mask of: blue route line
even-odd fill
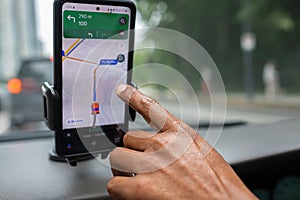
[[[94,86],[93,91],[93,100],[95,103],[97,99],[96,95],[97,97],[96,90],[96,78],[94,81],[94,84],[93,88]]]
[[[71,51],[70,50],[68,54],[67,52],[67,56],[69,56],[81,43],[86,39],[82,39],[79,43],[78,41],[78,45],[77,43],[75,47],[73,47],[73,49]]]

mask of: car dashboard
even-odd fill
[[[53,144],[53,138],[49,132],[47,137],[28,140],[6,141],[0,143],[0,156],[1,160],[0,165],[0,199],[110,199],[106,190],[106,185],[108,181],[112,176],[111,170],[99,162],[95,159],[78,163],[78,167],[72,167],[65,163],[55,162],[49,160],[48,153]],[[248,187],[261,199],[292,199],[290,195],[297,195],[297,191],[300,187],[300,136],[299,132],[300,128],[299,119],[292,119],[274,123],[255,125],[256,124],[234,126],[223,129],[222,133],[215,147],[221,154],[232,166]]]

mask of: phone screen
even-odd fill
[[[64,3],[62,9],[62,94],[62,126],[63,130],[78,128],[94,127],[125,123],[125,103],[118,98],[115,93],[115,89],[118,84],[128,84],[128,79],[127,75],[128,67],[129,35],[131,11],[128,7],[104,5],[73,3]]]

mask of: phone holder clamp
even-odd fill
[[[44,121],[47,126],[50,130],[55,131],[59,130],[59,127],[61,123],[59,120],[60,120],[60,116],[61,112],[61,107],[59,103],[60,98],[59,93],[53,88],[55,87],[51,85],[47,82],[44,82],[42,86],[43,99],[44,111]],[[95,157],[93,155],[89,154],[83,156],[79,156],[67,158],[60,157],[56,152],[55,147],[52,147],[49,152],[49,156],[50,160],[60,162],[66,162],[70,164],[72,166],[76,166],[78,161],[82,161],[90,159],[92,159]],[[134,121],[136,117],[136,111],[130,107],[129,108],[129,119],[130,121]],[[107,157],[110,152],[101,152],[101,158],[104,159]],[[130,85],[136,88],[138,87],[133,83]]]

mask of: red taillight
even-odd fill
[[[16,78],[13,78],[9,80],[7,84],[7,90],[12,94],[18,94],[22,92],[22,81],[20,79]]]
[[[53,63],[54,61],[54,59],[51,55],[50,60],[50,62]]]

